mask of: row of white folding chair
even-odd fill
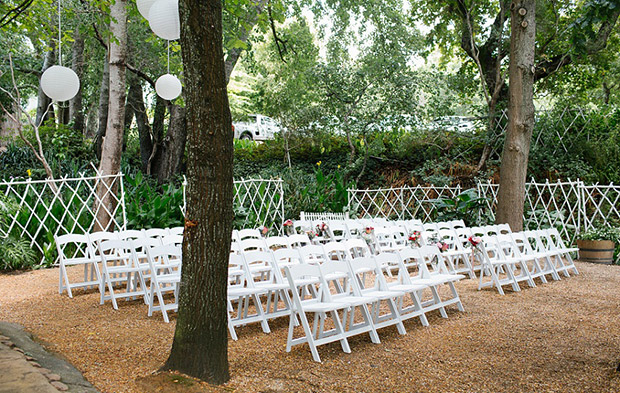
[[[464,242],[460,234],[467,228],[458,228],[454,229],[448,228],[444,228],[433,231],[425,231],[421,233],[422,245],[429,245],[438,246],[433,242],[436,240],[447,245],[448,249],[443,251],[442,254],[445,258],[449,272],[457,274],[467,274],[471,278],[476,278],[472,258],[472,253],[467,244],[469,243],[466,236]]]
[[[429,324],[424,313],[439,308],[443,317],[448,317],[444,307],[455,303],[461,312],[463,308],[453,283],[462,277],[451,275],[445,271],[430,273],[419,250],[407,249],[402,255],[394,253],[383,253],[376,256],[354,258],[343,261],[332,261],[315,265],[303,264],[284,268],[293,294],[293,311],[291,318],[287,343],[287,352],[294,345],[308,343],[315,361],[321,361],[315,346],[329,342],[340,341],[344,352],[351,352],[346,338],[356,334],[369,332],[372,342],[379,342],[375,329],[396,324],[400,334],[406,333],[402,321],[418,316],[425,327]],[[318,296],[306,298],[300,295],[304,292],[297,290],[309,277],[313,277],[319,284],[317,290]],[[383,264],[396,264],[399,268],[399,280],[389,283],[384,275]],[[445,302],[440,299],[437,286],[448,283],[454,296]],[[294,338],[294,323],[298,316],[305,332],[302,337]],[[359,307],[364,321],[357,324],[353,323],[355,307]],[[329,314],[336,328],[324,332],[324,323]],[[418,274],[412,277],[404,262],[418,268]],[[307,313],[314,314],[314,325],[311,330],[306,316]],[[423,291],[428,289],[432,293],[431,300],[423,301]],[[387,302],[387,313],[381,313],[381,301]],[[412,304],[405,307],[404,302],[405,297],[412,299]],[[337,276],[339,285],[329,285]],[[374,276],[369,281],[365,276],[370,273]],[[339,318],[342,311],[344,323]],[[374,282],[367,287],[366,282]],[[435,266],[441,266],[440,260]],[[350,320],[347,325],[347,315]]]
[[[274,249],[285,248],[297,248],[308,245],[313,244],[310,240],[307,234],[296,234],[289,236],[272,236],[264,238],[246,238],[240,241],[233,241],[231,244],[231,252],[237,254],[245,251]]]
[[[166,244],[177,241],[182,236],[177,233],[182,232],[183,227],[167,229],[131,230],[112,232],[103,231],[85,234],[67,234],[55,237],[55,241],[59,258],[59,293],[62,294],[66,289],[70,298],[73,298],[72,288],[91,288],[99,285],[101,280],[101,273],[98,265],[101,259],[98,254],[97,243],[106,240],[121,240],[156,237],[162,239],[162,244]],[[82,281],[76,282],[70,282],[66,267],[81,264],[84,268],[84,277]]]
[[[151,238],[143,238],[134,240],[105,240],[98,243],[98,249],[102,268],[100,286],[100,304],[104,304],[105,300],[111,300],[114,309],[118,309],[117,299],[143,297],[144,301],[149,307],[148,316],[152,315],[153,311],[161,311],[165,321],[169,322],[166,311],[177,309],[176,295],[181,272],[181,245],[173,243],[163,245],[159,239]],[[175,296],[172,304],[165,304],[163,296],[163,292],[173,291]],[[124,292],[114,285],[119,282],[124,282],[126,286]],[[160,305],[155,306],[155,295]],[[140,256],[141,252],[145,256]]]
[[[560,280],[560,272],[569,277],[569,271],[579,274],[569,253],[575,249],[566,248],[556,228],[544,230],[530,231],[482,237],[482,253],[483,263],[480,275],[479,289],[486,287],[495,287],[500,294],[505,294],[501,286],[510,285],[516,291],[520,290],[519,282],[525,281],[532,287],[536,286],[534,279],[539,278],[543,283],[547,282],[546,276],[550,276],[555,280]],[[486,273],[489,280],[485,282],[484,277]]]

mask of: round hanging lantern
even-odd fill
[[[60,102],[70,100],[78,93],[80,86],[80,82],[76,73],[71,69],[66,67],[55,65],[46,70],[41,77],[41,87],[44,93],[54,101]]]
[[[136,0],[136,2],[138,10],[143,17],[148,20],[149,15],[149,11],[151,7],[155,2],[157,0]]]
[[[156,35],[164,39],[171,40],[175,40],[180,38],[180,26],[178,6],[178,0],[158,0],[150,7],[148,20],[150,27]]]
[[[179,80],[176,76],[169,74],[165,74],[158,78],[155,84],[155,89],[158,95],[164,99],[171,100],[177,97],[181,94],[182,88],[181,82]]]

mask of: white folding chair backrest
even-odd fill
[[[497,234],[509,234],[513,232],[508,224],[497,224],[496,227]]]
[[[123,240],[130,240],[137,239],[145,237],[144,232],[143,232],[139,230],[121,230],[123,231],[118,231],[117,234],[118,239]]]
[[[229,256],[228,273],[228,289],[241,289],[246,287],[247,280],[245,263],[242,255],[238,254],[231,253]]]
[[[299,248],[298,250],[302,260],[306,264],[320,264],[329,260],[325,253],[322,245],[309,245]]]
[[[149,237],[144,237],[137,239],[133,240],[133,248],[137,262],[147,264],[146,257],[146,252],[148,248],[156,247],[162,245],[161,239],[157,238]]]
[[[269,249],[265,243],[264,239],[247,238],[244,240],[239,241],[239,248],[242,253],[252,251],[268,251]]]
[[[420,270],[423,278],[427,278],[429,274],[450,274],[445,262],[444,258],[440,251],[438,247],[434,245],[427,245],[422,247],[418,250],[419,252]]]
[[[299,248],[304,246],[311,245],[312,243],[307,234],[303,233],[304,234],[296,234],[289,236],[288,237],[288,241],[291,248]]]
[[[100,241],[98,245],[99,255],[102,259],[102,263],[106,266],[111,262],[115,264],[115,266],[123,266],[128,268],[135,267],[135,262],[133,246],[133,240],[128,240],[113,239],[109,240]]]
[[[348,238],[348,230],[347,226],[343,220],[332,220],[328,222],[328,230],[330,234],[331,239],[335,241],[340,241],[344,240]]]
[[[349,239],[344,242],[346,248],[349,253],[352,257],[370,257],[371,253],[368,245],[365,240],[357,238],[359,239]]]
[[[436,223],[426,223],[422,225],[422,227],[424,232],[437,232],[439,228],[438,227]]]
[[[143,236],[146,237],[161,237],[168,236],[169,234],[169,229],[157,228],[152,228],[148,229],[144,229],[143,232]]]
[[[183,226],[179,226],[177,227],[169,228],[169,234],[172,235],[180,235],[182,236],[184,231],[184,227]]]
[[[466,228],[466,224],[465,223],[462,219],[457,219],[459,220],[455,220],[449,221],[449,224],[453,227],[451,228],[455,230],[461,228]]]
[[[390,230],[384,227],[376,227],[374,231],[374,235],[377,247],[380,252],[387,252],[395,250],[393,243],[394,239],[393,235]]]
[[[392,236],[393,242],[393,248],[398,249],[407,247],[408,237],[408,233],[404,227],[398,226],[393,226],[389,228]]]
[[[406,273],[410,276],[421,276],[420,255],[420,248],[405,248],[397,252],[400,262],[400,266],[404,267]],[[405,273],[399,270],[399,274]]]
[[[59,258],[61,263],[72,264],[72,262],[79,263],[87,262],[92,260],[93,256],[91,249],[91,240],[87,234],[67,234],[56,237],[55,235],[55,241]]]
[[[331,241],[323,244],[323,249],[329,260],[338,260],[342,261],[351,258],[347,247],[345,243],[341,242]]]
[[[246,277],[248,280],[248,286],[253,287],[256,283],[267,282],[276,283],[279,276],[275,271],[273,259],[273,255],[269,250],[268,252],[262,251],[252,251],[241,254],[245,264],[246,272],[249,272]]]
[[[116,232],[99,231],[99,232],[90,233],[88,236],[91,246],[92,258],[100,261],[98,245],[101,241],[114,240],[118,240],[118,233]]]
[[[354,238],[360,236],[363,231],[364,231],[365,227],[361,222],[357,220],[353,220],[349,219],[350,220],[345,220],[345,224],[346,224],[349,235],[349,238]]]
[[[171,234],[161,238],[161,241],[162,245],[168,245],[170,244],[181,247],[183,243],[183,235],[179,235],[177,234],[175,235]]]
[[[271,236],[264,239],[265,244],[269,249],[274,250],[280,249],[283,248],[290,248],[290,245],[289,238],[284,236]]]
[[[452,228],[452,226],[451,222],[437,222],[436,225],[437,231],[444,230],[451,230]]]
[[[239,242],[248,239],[262,239],[262,237],[260,231],[256,229],[242,229],[237,232]]]
[[[438,231],[438,239],[444,243],[448,244],[450,250],[458,250],[458,251],[462,250],[462,244],[460,240],[457,236],[454,230],[450,229],[442,229]]]
[[[146,250],[151,270],[151,272],[161,276],[161,275],[180,274],[180,269],[182,265],[182,249],[174,244],[168,244],[166,245],[161,245],[148,248]]]
[[[283,248],[281,249],[273,250],[272,253],[274,261],[279,268],[282,269],[286,266],[301,264],[302,260],[298,250],[297,249]]]

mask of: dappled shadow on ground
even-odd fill
[[[215,387],[173,374],[158,372],[170,349],[175,323],[166,324],[158,313],[152,318],[147,317],[147,308],[141,300],[119,301],[119,310],[113,310],[110,302],[100,307],[98,292],[75,291],[73,300],[57,293],[58,269],[51,269],[15,274],[0,274],[0,319],[22,324],[52,350],[67,358],[102,392],[199,392],[224,391],[253,392],[332,392],[415,392],[620,392],[620,374],[614,370],[620,360],[620,267],[577,263],[582,274],[532,288],[524,286],[521,292],[508,291],[504,297],[493,290],[477,291],[476,280],[464,280],[457,284],[466,312],[448,307],[448,319],[441,318],[437,310],[428,314],[430,327],[423,327],[417,318],[405,322],[406,335],[399,335],[394,327],[379,330],[381,344],[372,344],[367,334],[350,338],[351,354],[343,353],[338,342],[318,348],[323,364],[313,363],[308,346],[295,346],[289,354],[285,351],[288,317],[270,321],[271,334],[263,334],[258,323],[238,328],[239,341],[229,343],[231,381],[222,387]],[[72,275],[80,275],[79,269],[69,269]]]

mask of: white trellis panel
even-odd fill
[[[32,248],[43,254],[45,245],[40,243],[41,237],[56,236],[68,233],[89,233],[98,222],[97,214],[100,209],[104,209],[110,214],[111,218],[108,228],[113,230],[126,229],[126,220],[123,179],[123,174],[90,177],[83,175],[76,178],[63,178],[52,180],[13,179],[0,182],[0,193],[10,198],[18,207],[17,211],[12,214],[5,226],[0,226],[0,237],[7,237],[11,234],[28,239]],[[97,188],[100,184],[104,187],[105,193],[101,199],[96,192]],[[100,201],[110,196],[113,202],[110,206],[104,206]]]
[[[246,179],[242,180],[234,181],[234,195],[233,202],[235,207],[244,206],[250,213],[255,215],[261,225],[271,225],[274,223],[282,223],[284,220],[284,200],[283,181],[280,179]],[[182,212],[185,213],[186,201],[186,191],[187,181],[184,177],[183,186],[183,198],[184,204],[181,208]],[[281,231],[281,225],[277,225],[277,229]]]
[[[524,212],[524,224],[528,229],[542,228],[552,226],[557,228],[565,239],[574,242],[576,234],[589,228],[596,222],[614,226],[620,219],[620,186],[612,185],[586,185],[578,179],[577,181],[537,183],[533,181],[526,184],[526,190]],[[361,217],[376,217],[406,219],[417,218],[427,222],[431,220],[435,212],[434,200],[443,197],[453,198],[464,190],[459,187],[423,186],[382,189],[348,190],[350,211],[357,211]],[[478,182],[476,187],[479,195],[487,200],[487,207],[493,219],[497,203],[498,185],[487,182]]]

